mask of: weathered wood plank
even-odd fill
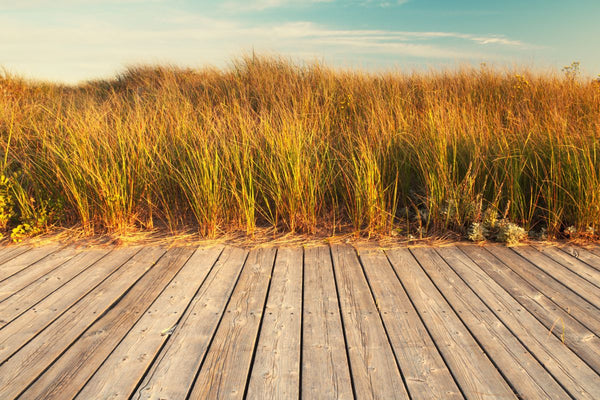
[[[223,248],[217,247],[197,249],[174,279],[160,295],[147,311],[110,355],[77,395],[77,399],[86,400],[94,398],[103,399],[129,399],[159,351],[170,335],[169,331],[178,324],[188,305],[204,281],[220,254]]]
[[[523,247],[513,247],[512,249],[535,265],[540,269],[547,273],[585,299],[600,310],[600,292],[599,288],[595,286],[572,271],[536,250],[527,246]]]
[[[73,257],[77,255],[80,251],[72,247],[65,247],[32,264],[28,267],[14,274],[3,281],[0,285],[0,302],[1,302],[18,291],[39,278],[45,275],[66,262]]]
[[[302,397],[309,399],[353,399],[353,394],[346,348],[329,247],[325,246],[305,247],[304,264],[303,325],[302,364],[301,389]]]
[[[600,336],[600,319],[597,318],[598,309],[582,298],[570,289],[568,289],[550,275],[536,267],[528,261],[504,246],[491,246],[485,246],[485,250],[491,253],[520,276],[530,283],[564,310],[597,335]]]
[[[446,259],[450,264],[452,268],[479,297],[526,347],[571,396],[578,398],[596,399],[600,397],[600,380],[597,374],[574,353],[570,349],[563,345],[559,339],[552,335],[548,335],[548,330],[531,314],[485,273],[469,258],[463,253],[455,249],[450,249],[445,252]],[[556,396],[554,389],[548,392],[550,398],[565,398],[565,396]],[[537,379],[539,374],[530,372],[530,376]],[[550,389],[550,385],[546,383],[546,389]]]
[[[302,247],[280,247],[277,251],[277,255],[259,338],[248,387],[247,399],[295,399],[299,397],[300,382],[299,378],[300,374],[302,298],[303,278],[303,254]]]
[[[412,398],[447,399],[458,399],[463,397],[446,365],[415,310],[383,251],[377,249],[357,248],[367,277],[374,294],[375,300],[386,328],[401,370]]]
[[[12,246],[4,246],[0,255],[0,269],[3,264],[12,259],[32,249],[32,247],[27,245],[14,245]]]
[[[74,304],[91,291],[137,252],[140,248],[130,248],[115,250],[92,267],[76,277],[33,307],[24,312],[17,318],[0,329],[0,364],[10,356]],[[6,315],[11,315],[15,312],[19,312],[18,305],[13,308],[7,309],[5,314],[0,315],[0,319],[4,319]]]
[[[469,270],[461,264],[472,262],[466,255],[454,247],[436,249],[430,248],[414,249],[414,254],[435,284],[447,299],[498,368],[521,398],[568,398],[569,396],[523,344],[518,340],[522,337],[513,335],[512,326],[506,327],[497,313],[519,311],[520,307],[514,309],[505,307],[514,300],[474,265],[467,265],[476,272]],[[526,325],[531,324],[536,319],[532,318],[522,323]],[[487,307],[494,307],[493,311]]]
[[[408,249],[399,248],[386,251],[388,257],[407,293],[421,317],[461,390],[466,399],[516,399],[515,394],[456,314],[412,255]]]
[[[536,288],[491,254],[479,246],[469,245],[461,245],[457,247],[466,254],[489,276],[493,279],[524,307],[541,321],[548,330],[574,351],[589,365],[598,373],[600,373],[600,338],[573,317]]]
[[[239,280],[208,351],[190,395],[189,399],[219,399],[223,397],[242,399],[245,389],[267,293],[276,253],[276,249],[271,247],[252,250],[249,255]]]
[[[153,266],[159,257],[165,252],[162,248],[148,247],[140,251],[122,267],[58,318],[47,328],[40,333],[0,366],[0,398],[11,398],[18,395],[24,390],[94,322],[114,304],[143,274]]]
[[[596,270],[596,271],[600,271],[600,256],[592,253],[588,247],[583,247],[571,245],[564,245],[559,247],[560,250],[577,259],[580,260]]]
[[[49,245],[45,246],[34,248],[15,257],[10,259],[1,265],[0,266],[0,282],[21,271],[51,254],[60,249],[61,246],[57,245]]]
[[[247,256],[249,252],[239,248],[227,247],[224,251],[195,296],[190,306],[148,372],[145,378],[132,397],[138,399],[185,399],[192,385],[199,367],[202,363],[208,347],[237,281]]]
[[[80,253],[52,271],[38,279],[0,303],[0,328],[10,322],[21,314],[69,281],[74,277],[85,270],[110,251],[107,249],[90,249]]]
[[[586,250],[599,257],[600,257],[600,246],[597,244],[593,244],[593,243],[586,247]],[[595,264],[594,266],[596,266]]]
[[[95,322],[25,391],[24,396],[29,398],[58,399],[73,398],[94,373],[127,333],[179,271],[194,251],[190,248],[173,248],[162,256],[155,266],[136,282],[118,302],[108,312]],[[120,368],[121,374],[129,375],[129,371]]]
[[[334,244],[331,248],[334,270],[339,293],[342,316],[346,336],[352,377],[356,396],[360,398],[378,398],[385,399],[408,398],[408,394],[405,387],[384,327],[378,312],[355,251],[352,247]]]
[[[0,253],[14,269],[0,285],[0,398],[12,398],[21,393],[23,398],[160,398],[235,397],[264,398],[369,398],[389,389],[388,376],[401,390],[385,392],[386,397],[429,398],[514,398],[515,392],[525,398],[590,398],[598,396],[600,361],[600,310],[513,250],[507,248],[466,246],[413,250],[421,265],[406,248],[386,251],[360,247],[357,254],[350,246],[338,245],[332,250],[325,246],[304,249],[304,267],[300,248],[254,250],[244,267],[248,251],[228,247],[205,258],[199,250],[185,263],[186,255],[170,251],[146,271],[124,272],[133,266],[125,263],[137,250],[86,249],[60,264],[62,249],[26,263],[17,250],[10,259],[0,248]],[[530,252],[595,287],[595,264],[600,258],[584,248],[574,256],[557,249]],[[274,262],[261,264],[256,252],[278,252]],[[388,365],[367,362],[377,354],[384,354]],[[565,324],[565,345],[561,344],[562,320]],[[358,377],[353,388],[352,373]]]
[[[589,265],[578,259],[569,255],[553,246],[534,246],[538,251],[555,261],[596,286],[598,291],[600,291],[600,271],[597,270]]]

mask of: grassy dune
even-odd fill
[[[593,235],[600,227],[600,84],[578,76],[575,66],[555,75],[516,71],[501,71],[486,67],[442,72],[372,74],[364,72],[335,70],[319,65],[299,66],[279,58],[251,57],[233,62],[229,68],[196,70],[167,67],[132,67],[112,80],[91,82],[74,87],[24,81],[7,75],[0,79],[0,153],[3,178],[0,182],[0,229],[17,240],[55,226],[76,226],[89,234],[159,228],[169,230],[192,229],[209,238],[241,229],[251,236],[258,227],[271,227],[281,232],[322,233],[330,234],[344,230],[363,235],[434,235],[452,232],[473,236],[479,228],[492,229],[496,220],[514,223],[528,230],[555,236]]]

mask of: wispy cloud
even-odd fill
[[[409,42],[440,39],[457,39],[476,43],[482,45],[494,44],[508,46],[523,47],[527,45],[520,41],[511,39],[498,35],[477,35],[452,32],[431,32],[409,31],[381,30],[340,30],[323,27],[310,22],[294,22],[274,26],[268,29],[283,37],[310,38],[318,38],[330,40],[355,41],[376,43],[383,42]],[[266,28],[260,28],[262,30]]]
[[[260,11],[268,9],[290,7],[309,7],[321,3],[333,3],[337,0],[251,0],[228,0],[222,3],[222,7],[229,10],[248,11],[252,10],[256,11]],[[359,5],[365,7],[389,7],[408,3],[411,0],[342,0],[344,1],[339,1],[340,5],[348,6],[355,5]]]
[[[117,21],[100,21],[94,18],[65,18],[52,26],[41,26],[35,21],[17,21],[7,16],[0,15],[0,47],[4,50],[0,56],[0,64],[19,71],[46,78],[72,81],[111,74],[126,64],[142,62],[172,62],[189,65],[208,63],[219,65],[251,48],[261,51],[271,51],[287,55],[321,59],[349,64],[359,59],[378,63],[382,57],[388,59],[413,58],[456,61],[497,58],[496,50],[500,48],[525,49],[526,43],[498,35],[476,35],[453,32],[425,32],[367,29],[335,29],[310,22],[298,22],[263,24],[250,24],[228,19],[211,18],[197,14],[171,11],[162,15],[147,25],[129,26]]]
[[[330,3],[335,0],[251,0],[245,1],[233,0],[229,0],[222,3],[222,7],[226,9],[242,11],[253,10],[260,11],[272,8],[279,8],[289,6],[309,6],[318,3]]]
[[[391,7],[395,5],[402,5],[407,3],[411,0],[363,0],[360,4],[363,6],[372,6],[374,5],[379,7],[386,8]]]
[[[23,9],[44,6],[51,8],[59,6],[88,5],[101,5],[116,4],[139,3],[159,3],[169,1],[167,0],[53,0],[51,3],[46,0],[20,0],[16,1],[10,0],[0,0],[0,9]]]

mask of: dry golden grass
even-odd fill
[[[7,178],[0,183],[0,228],[17,240],[53,227],[72,228],[85,237],[107,233],[115,237],[186,232],[205,238],[291,239],[290,232],[303,239],[353,236],[413,240],[433,236],[464,235],[471,224],[482,220],[485,209],[534,232],[545,229],[549,237],[563,236],[595,238],[600,225],[600,162],[598,152],[600,128],[600,84],[579,77],[575,68],[554,75],[519,71],[499,71],[488,67],[406,74],[334,70],[320,65],[298,66],[284,59],[261,57],[240,59],[225,70],[210,69],[196,70],[167,67],[131,67],[113,80],[91,82],[74,87],[24,81],[10,76],[0,77],[0,150],[2,174]]]

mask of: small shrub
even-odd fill
[[[472,241],[474,242],[478,242],[485,241],[488,236],[489,236],[489,231],[480,223],[476,222],[471,224],[468,231],[467,238]]]
[[[6,176],[2,175],[0,178],[0,231],[5,231],[11,219],[14,215],[13,204],[13,199],[10,192],[10,182]]]
[[[41,228],[37,227],[24,223],[26,224],[20,224],[12,229],[10,237],[13,242],[18,243],[24,239],[35,235],[41,233]]]
[[[472,241],[477,242],[488,240],[493,240],[504,243],[508,245],[514,245],[526,238],[527,234],[523,228],[511,222],[505,218],[498,220],[498,216],[497,211],[491,208],[487,208],[483,214],[481,222],[475,222],[470,225],[467,234],[467,238]]]
[[[525,230],[521,227],[513,223],[506,220],[501,220],[498,224],[498,231],[497,229],[496,239],[500,242],[506,243],[508,245],[514,245],[518,243],[523,240],[526,236]]]

